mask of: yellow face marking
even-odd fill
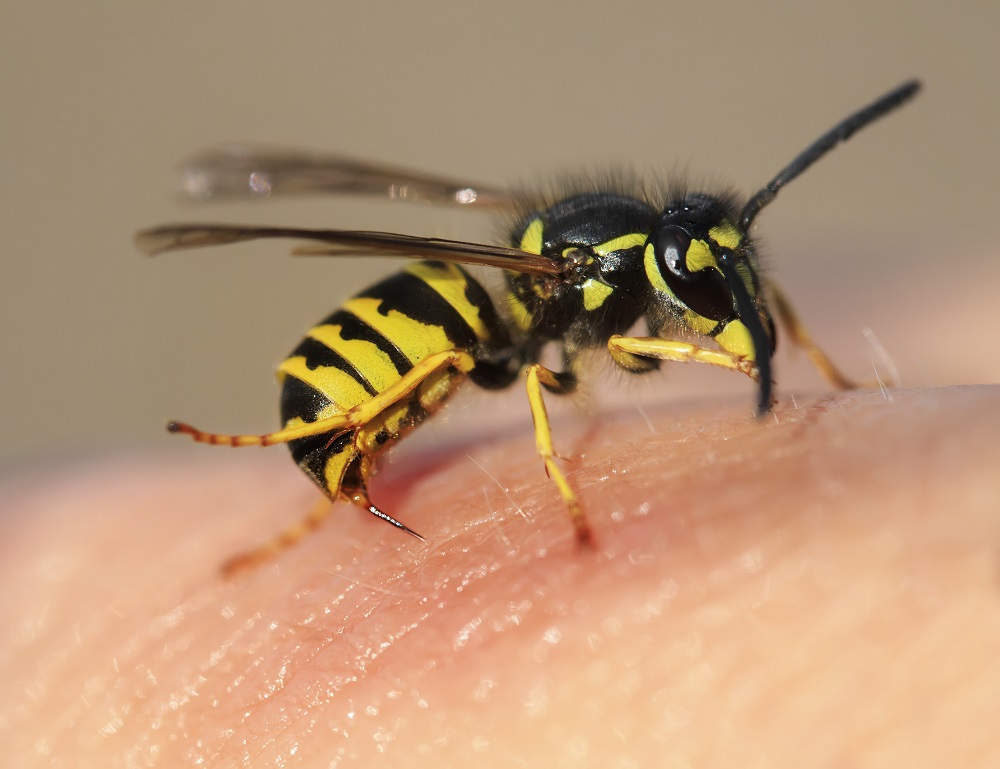
[[[666,295],[673,297],[674,295],[667,285],[658,267],[656,258],[654,245],[651,243],[646,246],[644,253],[644,268],[648,280],[655,290]]]
[[[742,241],[742,237],[739,231],[731,224],[725,222],[725,224],[714,227],[709,230],[709,235],[715,242],[724,247],[735,251],[740,245]]]
[[[438,265],[433,265],[426,263],[417,263],[407,268],[406,272],[418,277],[444,298],[447,303],[458,312],[480,340],[489,340],[489,333],[480,316],[479,308],[470,302],[466,294],[468,279],[456,265],[443,263]]]
[[[707,318],[689,309],[684,312],[684,318],[686,323],[694,332],[704,335],[708,335],[718,326],[718,321]]]
[[[433,324],[423,323],[396,310],[391,310],[385,315],[379,312],[379,306],[383,303],[380,299],[368,297],[355,297],[344,304],[343,309],[354,314],[396,345],[411,362],[415,364],[429,355],[455,348],[455,343],[449,339],[441,327]]]
[[[614,291],[612,287],[595,279],[591,278],[585,281],[581,287],[583,291],[584,308],[588,311],[593,311],[600,307]]]
[[[603,256],[614,252],[628,249],[644,245],[648,237],[646,233],[629,233],[593,247],[594,252]]]
[[[750,333],[742,322],[737,319],[727,324],[725,329],[714,338],[722,349],[732,354],[751,361],[756,360],[756,353]]]
[[[304,356],[293,356],[282,362],[278,370],[279,379],[285,376],[293,376],[320,392],[340,407],[340,413],[371,398],[370,393],[349,374],[335,367],[318,367],[312,370],[308,367]]]
[[[523,251],[536,254],[542,254],[544,224],[540,218],[536,218],[526,229],[522,236],[519,248]]]
[[[717,261],[708,242],[700,240],[691,241],[690,246],[685,256],[687,267],[692,273],[703,269],[712,268],[719,269]],[[722,247],[734,250],[740,246],[742,238],[738,230],[731,225],[725,224],[709,229],[709,238]]]
[[[717,268],[717,262],[707,242],[700,240],[692,240],[688,249],[685,255],[686,264],[689,271],[694,273],[707,268]]]

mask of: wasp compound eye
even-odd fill
[[[689,280],[691,275],[686,266],[686,257],[691,241],[691,236],[683,230],[677,227],[664,227],[657,233],[654,245],[658,267],[665,280],[670,284],[670,274],[682,280]]]
[[[214,434],[174,421],[168,429],[205,444],[235,446],[289,445],[294,461],[331,501],[347,502],[409,534],[416,532],[372,503],[367,490],[379,457],[438,411],[466,380],[485,389],[502,389],[524,378],[539,457],[561,496],[581,545],[593,541],[575,486],[557,461],[544,395],[569,395],[577,385],[580,352],[603,348],[624,371],[636,374],[655,370],[661,361],[701,362],[744,374],[758,381],[757,415],[771,409],[774,329],[767,303],[824,375],[839,388],[852,386],[808,336],[774,282],[762,280],[750,229],[758,213],[792,180],[841,142],[910,99],[921,86],[910,81],[843,120],[809,146],[740,208],[735,196],[697,192],[662,200],[650,200],[644,189],[608,184],[573,189],[564,197],[517,194],[456,179],[340,156],[238,147],[200,156],[187,165],[188,193],[203,199],[320,192],[444,203],[467,208],[498,208],[517,218],[502,245],[378,231],[200,224],[167,225],[138,232],[137,243],[150,254],[266,238],[292,238],[309,242],[294,253],[304,256],[392,256],[419,260],[352,297],[314,326],[280,365],[282,425],[268,434]],[[260,547],[227,562],[226,573],[275,555],[316,527],[328,508],[321,508]],[[505,270],[506,287],[492,289],[461,265]],[[543,361],[552,345],[561,349],[561,369],[549,369]],[[643,320],[651,336],[624,336]],[[520,526],[516,517],[502,525]]]
[[[700,240],[695,240],[682,228],[669,226],[663,228],[657,233],[654,244],[657,266],[666,284],[677,299],[687,307],[704,318],[720,321],[733,317],[735,310],[734,301],[723,277],[715,263],[715,259],[708,244]]]

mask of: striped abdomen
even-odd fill
[[[478,283],[459,266],[437,262],[419,262],[390,277],[352,299],[308,332],[307,336],[280,366],[278,374],[283,386],[281,410],[283,425],[289,427],[341,414],[387,390],[426,356],[451,350],[468,351],[477,359],[507,345],[506,331],[498,319],[490,297]],[[453,370],[443,370],[424,381],[411,396],[384,409],[378,418],[340,435],[324,434],[290,443],[294,460],[332,498],[363,488],[370,466],[370,458],[409,432],[446,400],[465,376]]]

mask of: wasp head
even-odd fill
[[[691,194],[666,206],[646,245],[644,259],[646,274],[662,305],[688,329],[699,335],[713,338],[722,350],[756,365],[759,378],[758,414],[766,413],[771,403],[771,358],[775,345],[775,330],[762,293],[755,250],[747,234],[737,226],[738,214],[734,205],[725,198],[702,194]]]

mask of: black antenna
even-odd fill
[[[776,197],[779,190],[786,184],[794,179],[838,144],[848,139],[857,131],[899,107],[913,97],[921,88],[920,81],[912,80],[896,88],[869,105],[848,117],[818,139],[801,153],[770,182],[751,198],[741,212],[740,225],[742,232],[747,233],[757,214]]]

